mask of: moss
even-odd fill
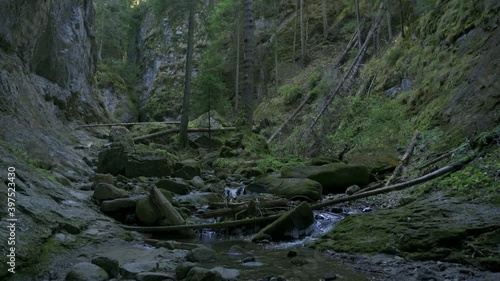
[[[134,237],[133,237],[132,233],[127,231],[128,232],[121,232],[116,236],[119,238],[127,242],[131,242],[134,241]]]

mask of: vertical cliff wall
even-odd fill
[[[98,102],[99,98],[92,88],[95,70],[94,11],[92,0],[55,0],[39,1],[17,0],[7,0],[0,2],[0,51],[4,54],[0,60],[6,64],[5,54],[18,61],[10,63],[16,64],[15,69],[9,69],[4,65],[1,72],[11,72],[19,71],[23,74],[33,74],[45,78],[47,85],[54,84],[61,89],[34,93],[32,94],[42,94],[46,100],[53,101],[64,114],[67,119],[82,119],[88,121],[98,119],[102,114],[102,109]],[[1,95],[10,95],[7,91]],[[3,83],[12,83],[7,80]]]

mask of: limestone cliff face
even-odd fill
[[[148,11],[145,16],[142,24],[138,42],[140,51],[139,62],[141,66],[144,91],[140,94],[140,120],[159,120],[178,119],[181,113],[184,84],[187,41],[187,16],[174,19],[169,18],[168,11],[162,19],[157,19],[152,11]],[[198,64],[202,51],[207,44],[205,35],[203,34],[204,30],[199,19],[199,15],[196,15],[194,63],[193,77],[196,77]]]
[[[94,13],[92,0],[48,0],[44,1],[12,0],[7,0],[0,3],[0,50],[6,54],[19,58],[21,64],[17,67],[24,73],[31,73],[43,77],[60,88],[59,90],[42,92],[46,100],[51,100],[62,110],[67,110],[64,115],[69,119],[80,119],[91,120],[102,114],[96,94],[92,89],[95,70]]]

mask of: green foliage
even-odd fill
[[[339,152],[346,146],[351,146],[355,145],[357,149],[361,150],[366,149],[374,149],[388,147],[404,147],[412,132],[411,125],[404,113],[404,109],[398,102],[380,97],[371,97],[363,99],[356,97],[350,97],[342,101],[336,100],[343,103],[343,108],[340,118],[343,122],[336,128],[332,128],[332,133],[327,136],[328,146],[331,150]]]
[[[496,204],[500,204],[500,162],[497,160],[500,159],[500,147],[496,146],[483,156],[478,158],[467,166],[462,169],[447,176],[439,179],[420,188],[420,192],[428,192],[432,190],[442,190],[454,193],[456,195],[471,198],[479,198]]]
[[[283,100],[283,104],[288,106],[293,105],[298,102],[303,95],[303,91],[300,87],[296,87],[288,85],[284,85],[286,86],[282,86],[279,90],[279,96],[281,96]]]
[[[229,100],[234,93],[235,67],[234,63],[236,50],[235,34],[236,30],[234,27],[235,17],[237,11],[237,2],[228,0],[221,0],[213,8],[206,21],[205,32],[210,42],[203,52],[201,58],[201,62],[199,68],[199,76],[194,78],[194,88],[191,100],[192,110],[192,116],[198,116],[210,109],[214,109],[226,116],[230,111],[230,105]]]

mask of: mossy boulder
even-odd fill
[[[285,167],[281,169],[281,178],[306,178],[320,183],[323,188],[323,194],[334,193],[343,193],[349,186],[354,185],[362,186],[369,183],[369,170],[364,166],[347,165],[342,163],[335,163],[319,166],[305,166]]]
[[[127,155],[127,162],[125,172],[126,177],[137,177],[141,176],[152,177],[163,177],[172,175],[174,169],[175,157],[165,150],[157,148],[151,148],[145,145],[137,145],[134,152]]]
[[[271,239],[273,241],[278,241],[292,239],[296,239],[307,234],[310,230],[311,225],[314,223],[314,218],[312,209],[308,203],[302,202],[300,205],[284,214],[278,219],[264,228],[252,238],[252,241],[257,242],[263,240]]]
[[[98,153],[97,173],[101,173],[104,174],[108,173],[113,175],[124,174],[127,163],[127,154],[126,149],[124,144],[118,143],[112,143],[111,146]]]
[[[242,145],[243,135],[242,133],[236,133],[229,139],[225,141],[224,145],[230,148],[235,149],[239,148]]]
[[[181,162],[175,163],[173,176],[181,178],[188,180],[190,180],[196,176],[200,176],[201,174],[201,169],[200,165],[197,160],[189,159]]]
[[[354,165],[362,165],[368,167],[370,173],[374,174],[378,174],[393,171],[396,166],[398,165],[400,160],[398,151],[392,148],[384,148],[386,149],[360,150],[354,150],[346,155],[345,159],[349,164]]]
[[[416,260],[437,260],[450,262],[470,264],[486,270],[499,271],[500,253],[498,246],[500,242],[500,231],[498,219],[499,207],[466,203],[459,203],[450,199],[436,197],[411,203],[396,209],[379,210],[375,212],[352,215],[337,224],[333,230],[319,240],[310,245],[311,247],[324,250],[330,249],[338,252],[359,253],[377,253],[394,254]],[[490,253],[484,259],[472,258],[470,244],[484,253]]]
[[[160,189],[166,190],[179,195],[184,195],[188,194],[191,190],[190,186],[181,180],[171,179],[161,179],[156,182],[156,187]]]
[[[276,174],[272,174],[257,178],[252,184],[247,187],[247,192],[262,193],[269,193],[278,196],[290,199],[309,199],[313,201],[321,200],[322,194],[322,187],[320,183],[306,178],[282,178]]]
[[[149,195],[144,198],[140,199],[137,203],[135,212],[138,219],[141,223],[147,226],[155,225],[159,221],[163,218],[158,209],[151,199]],[[165,197],[168,201],[172,203],[172,194],[166,190],[160,189],[161,192]]]

